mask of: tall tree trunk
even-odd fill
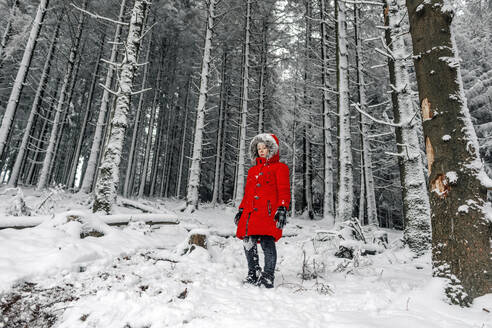
[[[461,78],[460,61],[454,39],[454,34],[451,24],[454,14],[450,5],[440,0],[431,0],[420,4],[407,0],[407,4],[413,47],[414,59],[422,114],[428,164],[432,231],[432,259],[434,275],[448,279],[446,293],[452,302],[462,305],[469,305],[474,298],[489,293],[492,289],[492,282],[490,270],[492,266],[491,249],[492,222],[486,213],[487,209],[485,184],[492,188],[491,180],[485,175],[479,153],[479,146],[468,109]]]
[[[244,193],[245,157],[247,153],[246,150],[247,126],[248,99],[249,79],[249,67],[250,45],[251,11],[251,4],[252,0],[247,0],[246,5],[245,44],[244,45],[243,64],[242,85],[241,108],[241,119],[239,139],[239,153],[237,169],[237,178],[235,198],[235,203],[237,207],[242,200]]]
[[[159,97],[160,93],[163,66],[162,57],[159,66],[157,76],[157,80],[156,85],[154,91],[154,98],[152,104],[146,144],[146,148],[144,158],[143,169],[139,188],[138,197],[142,197],[144,193],[145,186],[148,170],[150,159],[150,154],[152,147],[152,142],[154,133],[155,125],[156,112],[158,105]],[[164,109],[160,108],[159,116],[163,114]]]
[[[303,178],[304,196],[303,194],[304,205],[310,219],[314,219],[312,183],[312,165],[311,142],[310,138],[311,134],[311,114],[312,108],[311,93],[308,85],[310,84],[312,78],[311,69],[311,57],[312,35],[312,5],[310,0],[305,2],[306,9],[305,18],[306,29],[304,54],[304,73],[303,96],[303,105],[306,116],[303,126]]]
[[[76,79],[72,76],[75,66],[75,61],[79,48],[80,41],[84,23],[84,13],[80,12],[77,29],[73,45],[72,45],[60,93],[58,101],[48,146],[43,163],[37,186],[37,189],[42,189],[46,187],[49,182],[50,172],[52,165],[52,159],[56,154],[54,153],[56,145],[56,141],[58,133],[58,128],[63,114],[67,96],[67,92],[69,85],[71,79]],[[88,0],[84,0],[83,5],[84,10],[87,6]],[[64,124],[63,120],[60,124]]]
[[[138,133],[140,132],[140,124],[141,118],[140,118],[144,100],[146,92],[139,95],[139,100],[133,126],[132,139],[130,149],[128,162],[125,177],[125,181],[123,189],[123,196],[128,197],[130,189],[132,172],[135,168],[135,159]],[[142,90],[146,87],[148,71],[149,71],[149,64],[150,55],[152,47],[152,36],[150,36],[146,54],[145,61],[147,64],[144,69],[142,80]]]
[[[178,106],[173,107],[177,109],[174,110],[172,121],[171,119],[172,124],[172,128],[170,128],[171,134],[170,133],[168,144],[169,150],[166,154],[166,161],[167,163],[165,172],[166,172],[165,177],[166,177],[165,181],[166,183],[165,185],[164,196],[166,199],[169,195],[169,190],[171,182],[171,176],[173,159],[175,154],[175,143],[177,138],[175,137],[176,133],[177,123],[177,110]]]
[[[261,42],[260,65],[259,91],[258,110],[258,133],[264,133],[264,115],[265,107],[264,109],[265,91],[265,79],[267,67],[267,62],[268,46],[267,42],[268,30],[268,16],[264,16],[262,22],[262,29],[261,36],[262,38]]]
[[[324,159],[323,163],[324,181],[323,208],[323,218],[331,224],[334,224],[335,216],[333,188],[334,183],[333,178],[333,155],[331,131],[332,125],[330,114],[329,96],[328,92],[329,86],[328,68],[329,64],[329,59],[327,54],[328,40],[328,24],[326,14],[326,0],[319,0],[320,6],[321,32],[321,37],[322,81],[322,99],[323,121],[323,135]]]
[[[58,20],[58,23],[53,34],[47,56],[36,92],[27,123],[14,165],[12,172],[9,179],[9,185],[16,187],[21,169],[25,161],[25,157],[30,135],[33,129],[33,125],[35,118],[38,113],[38,109],[42,99],[51,68],[51,62],[59,33],[60,23]]]
[[[431,240],[430,217],[430,207],[420,149],[417,131],[418,117],[416,117],[412,100],[410,79],[407,69],[407,54],[403,37],[405,29],[405,6],[403,0],[386,0],[384,13],[385,22],[388,26],[386,36],[388,45],[392,52],[389,62],[390,68],[390,80],[392,91],[393,108],[395,120],[403,125],[396,128],[396,138],[399,156],[398,157],[402,190],[404,225],[404,239],[411,249],[419,255],[429,249]]]
[[[226,159],[225,155],[226,149],[226,136],[228,117],[228,105],[230,89],[230,81],[228,77],[226,77],[227,81],[225,93],[224,108],[224,117],[222,131],[222,138],[220,154],[220,165],[218,175],[219,173],[218,188],[218,202],[221,203],[224,201],[224,187],[225,167],[225,163]]]
[[[361,161],[361,193],[360,197],[364,199],[364,201],[359,202],[367,207],[367,223],[373,225],[378,225],[376,202],[374,186],[374,180],[372,168],[372,161],[369,140],[367,136],[369,132],[369,120],[365,115],[359,114],[361,138],[361,148],[362,152]],[[363,64],[364,60],[363,58],[360,18],[360,7],[354,4],[355,30],[356,54],[357,80],[359,101],[359,105],[362,111],[367,112],[367,105]],[[364,222],[364,217],[359,217],[360,222]]]
[[[98,77],[100,62],[104,49],[104,42],[106,36],[102,35],[100,48],[98,56],[96,60],[96,64],[94,68],[93,75],[87,100],[86,107],[82,124],[72,163],[69,176],[67,183],[67,188],[73,188],[77,171],[78,164],[79,164],[80,153],[84,139],[90,113],[91,112],[92,102]]]
[[[65,180],[57,174],[62,166],[70,165],[70,161],[65,160],[68,156],[67,152],[59,152],[58,150],[62,143],[63,138],[64,134],[64,130],[67,124],[67,120],[66,119],[69,115],[74,106],[71,106],[74,88],[77,81],[78,72],[80,67],[81,57],[77,55],[77,61],[73,72],[71,78],[70,86],[69,86],[65,103],[66,103],[65,109],[62,114],[60,121],[60,127],[57,133],[57,137],[53,153],[54,154],[49,171],[50,178],[48,179],[49,183],[48,184],[54,180],[57,182]]]
[[[35,18],[30,33],[20,66],[15,79],[2,122],[0,129],[0,158],[2,158],[13,122],[24,84],[30,65],[37,41],[42,25],[45,14],[49,1],[50,0],[40,0]]]
[[[211,58],[212,42],[216,0],[209,0],[208,5],[207,20],[205,38],[204,53],[202,59],[200,90],[199,100],[198,100],[196,120],[192,159],[188,182],[187,199],[187,212],[192,212],[198,207],[199,195],[199,189],[203,141],[203,133],[205,109],[208,91],[208,75]]]
[[[110,92],[106,90],[110,89],[115,71],[115,69],[112,65],[108,65],[107,73],[101,101],[101,105],[98,117],[92,144],[89,159],[80,191],[81,192],[86,194],[91,192],[94,183],[100,150],[103,146],[101,143],[103,136],[107,111],[109,103]],[[117,24],[115,34],[113,40],[113,44],[109,61],[112,63],[116,62],[119,42],[122,28],[121,24]],[[118,21],[122,21],[124,16],[126,1],[128,0],[121,0],[120,11]]]
[[[337,99],[338,115],[338,165],[339,170],[336,223],[352,219],[354,194],[353,189],[353,182],[352,147],[350,125],[349,91],[348,66],[347,34],[346,11],[346,4],[341,0],[335,0],[335,11],[337,26],[336,40],[337,72],[337,85],[338,95]]]
[[[59,76],[55,84],[54,94],[49,105],[45,106],[48,108],[44,112],[44,116],[42,113],[40,116],[43,121],[39,136],[34,151],[33,159],[26,179],[24,180],[28,184],[34,184],[33,178],[38,163],[38,159],[40,159],[40,154],[44,152],[44,147],[43,145],[46,141],[46,136],[48,132],[48,123],[51,119],[54,112],[55,103],[58,96],[60,81],[61,83],[61,79]],[[38,108],[42,108],[41,105],[41,101]],[[37,110],[39,113],[39,109]]]
[[[189,97],[191,86],[191,73],[188,78],[187,89],[185,99],[185,107],[184,105],[185,116],[183,124],[183,128],[181,140],[182,140],[181,145],[179,165],[178,179],[177,186],[176,194],[175,196],[179,198],[181,195],[181,184],[183,172],[183,165],[185,156],[185,152],[186,138],[188,118],[189,106]]]
[[[225,106],[226,98],[226,79],[227,57],[228,53],[226,48],[224,48],[223,53],[222,63],[221,82],[221,89],[220,93],[218,126],[217,135],[215,161],[214,182],[212,200],[211,204],[215,207],[219,199],[220,168],[221,166],[222,153],[221,153],[223,149],[222,145],[223,141],[224,117]]]
[[[135,73],[138,66],[137,60],[139,47],[140,47],[146,12],[151,3],[151,0],[135,0],[130,20],[128,35],[125,44],[125,55],[121,64],[121,69],[115,109],[111,123],[108,142],[105,149],[95,190],[95,197],[93,207],[93,212],[100,212],[111,213],[113,204],[115,202],[118,189],[119,179],[119,169],[122,149],[127,123],[127,118]]]

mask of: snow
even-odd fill
[[[451,140],[451,136],[446,134],[447,135],[442,136],[442,139],[443,141],[447,141]]]
[[[56,327],[182,327],[321,327],[329,323],[330,327],[433,327],[459,328],[486,327],[492,323],[492,317],[481,308],[491,309],[492,294],[477,298],[471,308],[462,308],[447,304],[443,293],[444,281],[432,277],[430,253],[416,259],[410,251],[402,246],[400,232],[384,229],[389,237],[389,246],[377,255],[360,257],[355,261],[333,257],[334,243],[313,239],[321,229],[322,222],[292,218],[284,232],[295,236],[281,239],[277,244],[278,258],[275,286],[272,290],[242,285],[241,281],[248,272],[241,240],[217,236],[213,231],[235,231],[233,220],[235,209],[224,205],[214,207],[204,204],[194,213],[180,217],[180,225],[154,227],[138,224],[116,228],[99,223],[105,235],[99,238],[91,237],[80,239],[83,222],[57,220],[68,207],[84,207],[85,201],[69,195],[63,195],[63,204],[56,204],[55,221],[32,228],[18,230],[10,229],[0,230],[0,302],[6,302],[11,294],[19,291],[15,284],[26,282],[22,294],[22,301],[36,300],[34,294],[54,290],[58,293],[66,293],[68,300],[52,304],[41,304],[44,311],[52,311],[57,317]],[[191,233],[204,233],[208,236],[207,249],[199,248],[182,255],[180,248]],[[183,207],[182,202],[167,200],[153,204],[154,209],[162,206],[171,211]],[[27,205],[31,203],[34,196],[25,190]],[[301,280],[303,271],[317,278]],[[29,306],[18,317],[29,317]],[[2,198],[0,208],[2,213],[6,198]],[[115,211],[126,210],[116,207]]]
[[[468,213],[469,209],[469,206],[467,205],[462,205],[458,207],[458,213]]]
[[[449,183],[452,184],[456,184],[458,180],[458,176],[456,172],[452,171],[450,171],[446,173],[446,177]]]

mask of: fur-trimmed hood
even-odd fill
[[[253,164],[259,156],[257,149],[257,145],[260,143],[266,144],[265,145],[269,151],[266,159],[269,160],[275,158],[279,159],[279,143],[278,139],[274,134],[266,133],[256,135],[251,141],[250,146],[250,157]]]

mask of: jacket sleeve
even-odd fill
[[[281,164],[276,172],[277,187],[278,199],[277,207],[283,206],[287,209],[289,209],[291,199],[290,180],[290,176],[289,169],[287,165],[283,163]]]
[[[252,190],[253,185],[251,181],[250,173],[251,167],[248,171],[245,188],[243,198],[238,208],[239,209],[243,208],[244,210],[244,207],[246,204],[247,199],[250,194],[251,196]]]

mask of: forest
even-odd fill
[[[443,288],[449,303],[470,307],[476,298],[492,293],[491,267],[492,223],[492,95],[492,0],[231,0],[0,0],[0,195],[12,195],[1,200],[0,229],[13,227],[1,221],[11,215],[23,217],[58,213],[29,210],[27,195],[52,198],[54,208],[64,201],[51,195],[70,195],[86,209],[101,216],[119,214],[121,203],[172,201],[179,216],[200,217],[202,208],[226,208],[232,226],[234,213],[244,196],[247,171],[253,164],[249,158],[250,141],[260,133],[274,133],[280,141],[280,159],[289,167],[291,200],[288,216],[296,225],[315,224],[321,229],[333,229],[350,223],[365,232],[375,228],[397,235],[415,259],[429,257],[431,275],[447,281]],[[5,209],[11,201],[17,203],[15,215]]]

